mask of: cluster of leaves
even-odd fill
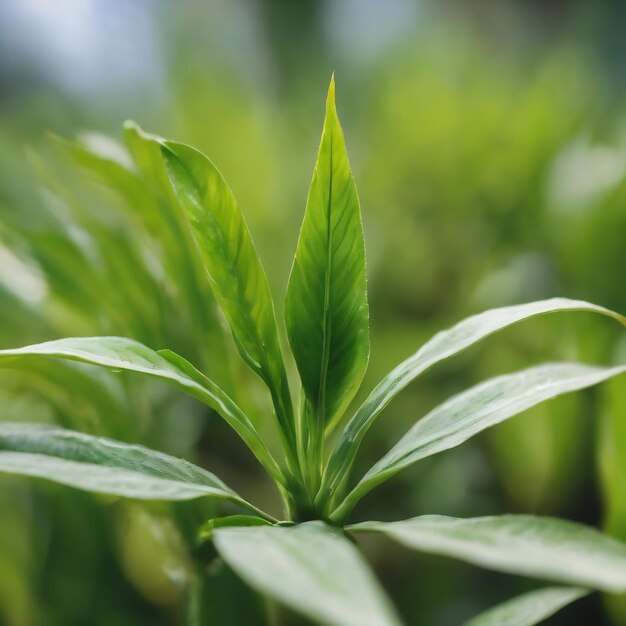
[[[561,520],[520,515],[461,519],[429,515],[401,521],[346,524],[353,507],[372,489],[417,461],[461,444],[474,435],[548,399],[608,380],[626,372],[626,366],[601,367],[570,363],[546,364],[491,379],[449,399],[421,419],[354,485],[349,479],[359,447],[371,425],[397,394],[427,370],[502,329],[534,316],[561,311],[585,311],[607,316],[626,326],[625,317],[587,302],[560,298],[495,309],[470,317],[434,337],[382,379],[351,417],[345,415],[361,383],[369,360],[369,316],[366,287],[364,243],[358,199],[336,110],[333,80],[329,90],[322,138],[285,302],[285,327],[302,386],[298,406],[293,402],[269,284],[235,198],[215,166],[195,148],[148,134],[129,124],[126,136],[140,171],[165,186],[172,205],[163,210],[183,211],[190,230],[168,233],[183,245],[190,239],[199,252],[214,295],[230,327],[239,355],[269,390],[282,452],[278,459],[247,414],[224,389],[180,355],[170,350],[155,351],[134,340],[118,337],[73,337],[0,352],[2,366],[33,362],[34,357],[49,357],[92,364],[116,371],[127,370],[167,382],[209,406],[233,428],[278,487],[286,509],[283,522],[244,499],[213,474],[193,464],[147,448],[51,426],[4,423],[0,427],[0,471],[44,478],[82,489],[137,499],[175,501],[209,497],[229,501],[247,510],[247,514],[214,518],[198,531],[200,538],[211,540],[223,560],[251,586],[316,621],[339,625],[394,625],[401,621],[349,536],[364,532],[382,533],[410,548],[454,557],[495,570],[526,575],[570,585],[531,592],[471,620],[473,626],[504,623],[521,626],[534,624],[591,590],[626,593],[626,545],[584,526]]]

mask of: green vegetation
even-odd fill
[[[496,377],[453,396],[423,417],[356,483],[352,479],[357,453],[370,427],[395,396],[426,371],[499,331],[535,316],[566,312],[596,313],[626,326],[626,317],[586,301],[557,298],[487,310],[436,334],[414,354],[387,374],[352,413],[351,406],[365,376],[370,348],[365,253],[359,203],[336,110],[334,80],[329,88],[324,128],[284,307],[287,335],[301,384],[300,396],[292,398],[289,382],[290,361],[283,349],[268,280],[236,200],[216,167],[199,150],[146,133],[133,124],[126,124],[127,153],[116,161],[86,147],[68,146],[75,158],[144,211],[139,216],[157,241],[163,235],[163,271],[190,281],[172,286],[190,301],[190,309],[173,311],[174,329],[184,315],[198,332],[189,337],[189,351],[211,354],[208,339],[217,323],[200,286],[200,262],[243,362],[262,381],[272,402],[268,436],[233,396],[247,396],[236,380],[214,381],[213,372],[168,349],[155,351],[134,339],[101,336],[63,339],[0,351],[0,364],[33,375],[60,377],[58,402],[75,402],[73,376],[82,376],[83,370],[49,364],[48,357],[138,373],[170,384],[208,406],[234,430],[274,482],[283,504],[283,516],[266,512],[264,502],[244,498],[211,473],[193,464],[145,447],[40,424],[0,424],[0,471],[43,478],[98,493],[150,501],[209,499],[244,508],[247,514],[199,514],[176,522],[191,547],[181,579],[187,599],[186,623],[200,625],[205,620],[206,542],[213,544],[220,557],[251,587],[315,621],[343,626],[400,624],[400,618],[352,540],[362,532],[381,533],[412,549],[451,556],[485,568],[573,585],[530,592],[469,622],[488,625],[504,615],[511,626],[533,625],[591,590],[626,593],[626,544],[583,525],[542,516],[512,515],[460,519],[429,514],[401,521],[348,523],[353,507],[374,488],[416,462],[455,447],[481,432],[547,400],[624,375],[626,365],[605,367],[572,363],[551,363]],[[107,238],[102,225],[85,222],[104,243],[100,263],[120,276],[119,302],[144,325],[143,336],[161,341],[148,322],[163,303],[150,275],[128,279],[134,259],[117,255],[115,238]],[[67,289],[98,289],[98,285],[72,283],[67,277],[84,252],[79,240],[67,249],[66,267],[58,267],[59,283]],[[98,391],[116,412],[120,397],[105,386]],[[77,398],[87,404],[95,392],[85,386]],[[135,419],[128,407],[113,419]],[[46,265],[46,240],[40,251],[42,267]],[[146,280],[146,289],[135,290],[135,280]],[[136,259],[139,274],[151,265]]]

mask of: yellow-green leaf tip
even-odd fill
[[[327,111],[335,111],[335,76],[334,72],[333,72],[329,86],[326,104]]]

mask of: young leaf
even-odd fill
[[[67,338],[15,349],[0,350],[0,366],[10,366],[13,359],[46,356],[82,362],[101,366],[114,370],[124,370],[141,373],[159,379],[167,381],[208,405],[221,415],[239,435],[274,479],[280,482],[284,481],[282,474],[251,422],[230,397],[183,358],[169,351],[164,351],[164,356],[133,340],[119,337],[86,337],[82,338]]]
[[[453,557],[489,569],[587,587],[601,591],[626,593],[626,544],[583,525],[554,518],[545,518],[526,515],[510,515],[463,519],[433,515],[428,515],[397,522],[366,522],[347,527],[352,532],[370,531],[383,533],[409,547],[420,551]]]
[[[568,363],[546,364],[489,380],[455,396],[437,407],[415,424],[385,456],[372,467],[339,508],[336,519],[341,519],[366,492],[403,469],[423,458],[459,445],[476,434],[550,398],[594,385],[626,372],[626,366],[604,368]]]
[[[295,429],[287,378],[283,363],[273,304],[267,279],[241,212],[232,192],[213,163],[203,154],[190,146],[165,140],[160,147],[173,190],[187,217],[207,271],[213,291],[231,327],[239,352],[249,366],[264,380],[272,394],[281,430],[291,450],[295,450]]]
[[[571,311],[585,311],[598,313],[613,318],[626,327],[626,317],[599,306],[582,301],[562,298],[555,298],[546,300],[489,310],[465,319],[450,329],[439,332],[412,356],[403,362],[382,379],[348,423],[329,460],[324,483],[324,492],[331,492],[337,489],[351,467],[362,439],[376,418],[395,396],[417,377],[436,364],[455,355],[492,334],[507,327],[532,317],[549,313]]]
[[[237,528],[219,528],[214,531],[215,545],[220,555],[248,584],[317,622],[338,626],[396,626],[399,621],[389,601],[356,548],[340,531],[321,522],[308,522],[292,527],[274,527],[260,526]]]
[[[588,594],[589,590],[573,587],[549,587],[528,592],[494,607],[465,623],[465,626],[533,626],[552,616],[561,609]]]
[[[369,355],[368,314],[363,233],[357,192],[348,161],[344,139],[335,107],[335,83],[332,79],[326,105],[326,115],[320,147],[286,296],[285,315],[288,337],[298,368],[306,397],[312,408],[319,428],[323,429],[341,415],[359,387],[367,366]]]
[[[136,445],[131,445],[100,437],[91,436],[73,431],[46,425],[0,423],[0,472],[41,478],[88,491],[146,500],[185,500],[208,496],[227,499],[256,512],[260,511],[241,498],[213,474],[186,461]]]

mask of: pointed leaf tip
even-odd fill
[[[333,109],[335,105],[335,74],[333,71],[329,85],[327,99],[327,104],[332,105]]]

